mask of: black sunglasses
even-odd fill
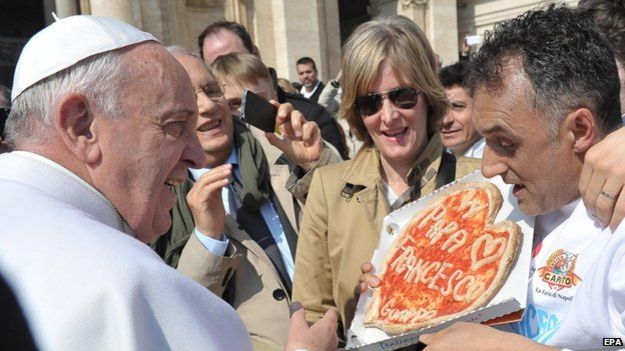
[[[385,95],[396,107],[404,109],[409,109],[413,107],[418,103],[420,94],[422,93],[411,87],[405,87],[403,88],[398,88],[393,90],[361,96],[356,97],[355,104],[356,107],[361,116],[369,116],[378,112],[382,106]]]

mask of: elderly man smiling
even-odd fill
[[[196,136],[197,108],[192,85],[186,71],[151,35],[119,21],[91,16],[74,16],[57,22],[35,35],[24,48],[17,66],[13,90],[13,109],[8,119],[7,138],[16,151],[0,155],[0,223],[0,268],[17,295],[38,346],[44,349],[71,350],[161,350],[172,349],[251,350],[251,345],[243,323],[225,302],[167,266],[145,244],[167,230],[171,224],[169,212],[177,199],[169,187],[184,181],[188,167],[203,166],[205,158]],[[300,337],[307,334],[298,332],[299,342],[292,343],[292,349],[309,347]],[[296,329],[306,330],[303,313],[299,311]],[[328,331],[336,326],[330,321]]]

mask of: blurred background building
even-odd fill
[[[356,26],[374,17],[398,14],[405,15],[421,26],[445,65],[456,62],[464,38],[468,35],[481,35],[499,21],[512,18],[525,11],[550,1],[522,0],[1,0],[0,5],[0,84],[10,87],[14,68],[21,49],[29,37],[53,21],[51,11],[63,18],[74,14],[90,14],[123,20],[155,35],[165,45],[178,44],[197,52],[197,35],[211,22],[225,19],[238,22],[246,26],[267,65],[276,68],[278,75],[296,82],[295,61],[302,56],[309,56],[316,60],[321,79],[325,81],[335,76],[340,68],[340,52],[342,44]],[[573,6],[578,0],[565,0]]]

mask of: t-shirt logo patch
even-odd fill
[[[553,290],[559,291],[565,288],[569,288],[578,284],[581,282],[581,278],[574,273],[577,255],[563,249],[558,249],[551,254],[547,260],[546,265],[538,269],[538,274],[549,286]]]

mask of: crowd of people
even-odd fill
[[[623,118],[625,107],[625,0],[582,0],[575,9],[562,5],[543,6],[496,25],[475,54],[443,69],[423,30],[403,16],[375,19],[358,26],[343,45],[341,72],[325,84],[319,79],[315,61],[305,56],[295,63],[301,84],[299,89],[277,78],[276,70],[266,66],[245,27],[227,20],[210,24],[198,37],[198,55],[179,46],[163,47],[154,36],[115,19],[81,15],[60,19],[31,38],[19,57],[0,149],[0,298],[3,343],[23,349],[64,350],[334,350],[345,345],[360,293],[382,283],[369,262],[378,243],[384,216],[479,168],[485,177],[502,176],[522,213],[536,217],[533,254],[527,288],[528,303],[521,320],[497,327],[458,322],[439,332],[419,336],[424,350],[601,350],[604,338],[625,338],[625,226],[618,226],[625,216],[625,162]],[[266,132],[250,124],[242,113],[246,89],[272,104],[276,111],[276,131]],[[566,258],[576,282],[554,290],[541,273],[556,252]]]

